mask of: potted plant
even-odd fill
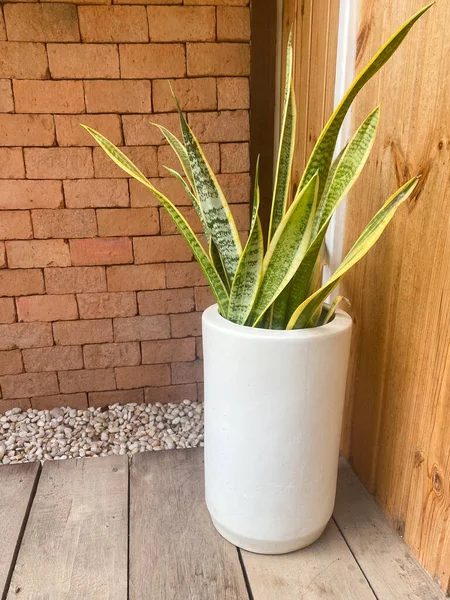
[[[332,216],[362,170],[374,142],[380,111],[378,106],[368,116],[345,147],[333,158],[341,124],[358,92],[394,53],[414,24],[431,5],[418,12],[395,33],[357,77],[327,123],[312,152],[302,178],[290,203],[291,171],[294,144],[296,111],[292,79],[292,45],[288,43],[283,117],[268,239],[264,241],[259,215],[258,164],[256,168],[251,226],[247,242],[242,246],[230,208],[200,146],[177,103],[183,138],[182,142],[162,126],[158,126],[179,159],[184,174],[168,169],[181,183],[203,225],[206,243],[204,248],[178,209],[159,191],[123,153],[97,131],[85,127],[114,162],[154,193],[177,225],[206,276],[217,302],[203,313],[205,387],[205,466],[206,500],[214,525],[224,537],[246,550],[263,553],[286,553],[310,544],[320,536],[333,512],[339,445],[352,322],[347,313],[337,309],[340,295],[327,307],[325,301],[351,267],[363,257],[380,236],[399,206],[413,193],[419,178],[413,177],[395,192],[374,216],[331,277],[322,285],[324,238]]]

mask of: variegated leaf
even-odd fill
[[[193,178],[188,156],[186,149],[182,143],[178,139],[178,138],[163,126],[155,123],[151,124],[159,129],[175,153],[191,186],[193,187]]]
[[[318,170],[320,179],[319,198],[320,198],[326,182],[328,170],[330,166],[340,128],[345,117],[354,99],[363,87],[391,57],[402,42],[414,24],[433,4],[432,2],[412,16],[387,42],[360,73],[355,80],[333,113],[322,132],[311,154],[300,184],[301,187],[305,186]]]
[[[419,178],[415,177],[405,184],[391,196],[388,200],[378,212],[371,220],[350,250],[340,265],[324,286],[323,286],[303,302],[298,307],[294,312],[287,326],[287,329],[307,327],[310,320],[328,296],[339,283],[351,267],[357,263],[370,249],[376,242],[394,215],[399,206],[410,196],[416,186]]]
[[[263,276],[249,321],[252,326],[257,325],[266,311],[283,290],[294,275],[304,256],[309,244],[317,201],[318,179],[317,175],[312,178],[307,186],[299,193],[281,222],[271,242],[264,258],[263,269]]]
[[[228,293],[222,281],[211,262],[207,254],[184,217],[168,198],[156,189],[126,155],[115,146],[106,138],[88,126],[82,125],[83,128],[90,133],[104,151],[113,161],[117,165],[152,191],[170,215],[178,229],[187,242],[204,273],[213,292],[219,306],[220,313],[225,317],[228,311]]]
[[[240,260],[232,285],[230,294],[228,316],[229,320],[239,324],[245,324],[250,313],[258,290],[261,279],[264,254],[264,245],[262,228],[258,214],[260,199],[260,194],[258,181],[259,165],[259,159],[256,166],[254,197],[251,228],[249,236]]]

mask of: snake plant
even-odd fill
[[[412,193],[418,182],[418,177],[411,178],[391,196],[371,220],[332,276],[322,285],[322,272],[325,236],[332,215],[358,178],[373,145],[380,116],[380,107],[375,108],[366,118],[349,142],[333,161],[338,135],[345,116],[357,94],[395,52],[414,24],[432,5],[428,5],[413,16],[394,34],[356,78],[325,126],[312,152],[300,182],[291,201],[290,197],[296,118],[296,110],[292,73],[293,55],[291,39],[288,43],[282,124],[268,238],[265,242],[258,212],[260,200],[257,162],[255,175],[253,206],[249,236],[243,248],[229,205],[197,139],[186,121],[175,96],[182,132],[182,142],[162,126],[157,125],[179,160],[182,173],[168,168],[169,173],[179,180],[197,212],[204,229],[206,244],[202,245],[181,213],[165,195],[158,191],[129,158],[101,134],[83,125],[111,159],[127,173],[151,190],[168,212],[199,263],[213,292],[222,316],[236,324],[274,329],[308,328],[322,325],[332,319],[340,296],[326,310],[323,303],[352,266],[362,258],[378,239],[398,208]]]

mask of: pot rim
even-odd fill
[[[238,337],[243,337],[247,338],[251,336],[256,339],[284,340],[283,341],[306,339],[312,339],[332,337],[339,335],[346,331],[352,327],[352,319],[349,314],[340,309],[337,310],[334,319],[328,323],[315,328],[288,330],[275,330],[254,328],[234,323],[226,319],[219,314],[218,305],[214,304],[204,310],[202,320],[212,327],[234,335]]]

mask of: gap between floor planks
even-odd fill
[[[39,463],[0,467],[0,522],[3,528],[2,552],[0,556],[0,591],[2,599],[53,600],[243,600],[320,600],[327,598],[347,600],[440,600],[443,596],[391,527],[345,461],[341,461],[335,514],[321,539],[312,546],[297,553],[280,556],[260,556],[238,550],[219,536],[212,527],[203,499],[203,454],[200,450],[136,454],[129,467],[126,457],[45,462],[41,472]]]

